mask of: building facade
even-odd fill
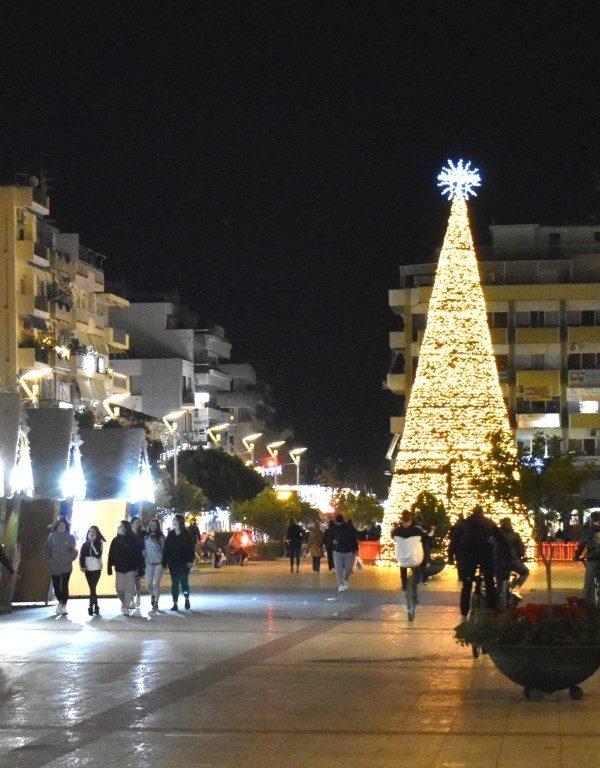
[[[103,256],[81,245],[77,234],[62,233],[47,221],[50,209],[48,196],[40,186],[13,186],[0,186],[0,238],[4,244],[0,256],[0,378],[9,386],[17,384],[30,406],[91,408],[99,415],[106,412],[102,407],[129,391],[127,378],[111,369],[110,356],[127,351],[129,344],[128,334],[108,324],[108,307],[127,305],[126,301],[104,291]]]
[[[495,225],[490,227],[492,247],[478,249],[479,265],[491,333],[503,394],[518,444],[527,450],[536,432],[559,436],[565,449],[575,452],[600,465],[600,225],[553,227],[534,225]],[[435,272],[434,262],[400,267],[400,288],[389,291],[389,305],[399,318],[398,328],[390,333],[391,365],[386,387],[400,398],[399,414],[391,418],[391,431],[394,436],[403,433],[405,410],[414,380]],[[590,502],[598,502],[595,483],[589,483]]]

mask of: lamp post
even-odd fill
[[[290,450],[289,454],[292,460],[296,467],[296,483],[297,489],[299,489],[300,483],[300,466],[301,458],[302,454],[306,452],[307,448],[302,446],[301,448],[295,448]]]
[[[178,445],[178,433],[176,423],[185,413],[185,410],[172,411],[161,418],[173,440],[174,459],[173,470],[173,477],[174,485],[177,486],[178,482],[178,457],[177,453]]]
[[[220,433],[229,428],[230,425],[229,422],[224,422],[211,427],[206,427],[206,432],[216,447],[220,447],[221,443],[221,435]]]
[[[270,443],[266,446],[267,450],[272,458],[275,459],[274,482],[274,486],[276,487],[278,483],[277,481],[278,457],[278,449],[282,447],[285,443],[285,440],[281,440]]]
[[[250,461],[253,468],[254,466],[254,454],[255,444],[257,440],[261,437],[263,433],[254,433],[243,438],[242,437],[242,442],[246,450],[250,455]]]

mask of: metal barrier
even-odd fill
[[[578,546],[578,542],[538,542],[536,545],[536,557],[538,561],[542,561],[542,556],[549,560],[557,562],[565,562],[572,561],[576,550]]]

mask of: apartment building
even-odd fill
[[[503,393],[519,446],[527,448],[536,432],[560,436],[565,447],[600,463],[600,226],[546,226],[531,225],[494,225],[490,227],[491,246],[477,249],[490,329]],[[389,305],[398,317],[398,327],[389,334],[392,360],[386,386],[401,399],[398,414],[391,419],[391,433],[402,435],[405,409],[413,383],[425,326],[436,262],[400,267],[400,288],[389,291]]]
[[[106,405],[128,391],[128,379],[112,369],[109,356],[127,351],[129,344],[128,334],[108,324],[109,307],[127,305],[126,301],[104,291],[103,256],[81,245],[77,234],[61,232],[47,220],[50,210],[49,198],[37,179],[31,179],[31,184],[0,186],[0,236],[3,246],[0,256],[0,378],[7,386],[17,385],[30,406],[92,408],[98,415],[106,413]]]
[[[197,315],[181,304],[178,295],[135,296],[127,306],[113,306],[108,313],[112,322],[127,330],[132,340],[130,353],[113,362],[115,369],[130,378],[130,396],[123,400],[123,406],[159,419],[169,413],[185,411],[179,423],[179,432],[184,441],[197,444],[207,444],[208,430],[215,426],[221,428],[215,433],[226,447],[230,448],[231,438],[229,433],[230,413],[219,406],[218,397],[231,389],[231,376],[222,369],[221,361],[230,359],[231,346],[225,336],[224,329],[218,326],[207,329],[199,325]]]

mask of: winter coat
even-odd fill
[[[119,534],[112,540],[109,550],[107,569],[110,576],[112,573],[113,566],[117,572],[126,573],[133,571],[139,571],[143,564],[138,541],[136,537]]]
[[[492,520],[481,515],[472,514],[454,528],[451,534],[451,544],[449,552],[449,559],[451,563],[455,558],[461,561],[480,560],[485,559],[493,560],[494,555],[493,538],[498,542],[506,558],[510,558],[510,548],[508,543],[499,528]]]
[[[323,533],[318,525],[316,525],[309,531],[308,538],[308,551],[310,556],[315,557],[320,557],[323,553],[324,540]]]
[[[287,528],[286,537],[287,544],[292,547],[300,547],[304,539],[304,530],[299,524],[295,523],[291,523]]]
[[[66,531],[60,531],[56,530],[49,534],[45,547],[45,555],[51,575],[56,576],[72,572],[72,564],[78,555],[74,536]]]
[[[328,526],[323,533],[323,542],[326,550],[333,550],[334,526]]]
[[[169,531],[165,541],[162,563],[163,567],[167,567],[171,570],[180,568],[190,563],[193,563],[195,559],[195,546],[192,537],[188,531],[185,529],[178,534],[173,530]]]
[[[526,553],[526,548],[519,534],[510,527],[502,525],[500,525],[500,531],[509,544],[511,555],[511,562],[523,559]]]
[[[101,558],[103,550],[103,544],[101,540],[96,539],[94,542],[86,541],[82,544],[80,551],[79,560],[80,567],[84,570],[88,570],[86,567],[86,557],[90,557]],[[102,570],[102,565],[100,562],[100,568],[95,570]]]
[[[333,534],[333,550],[342,553],[357,553],[359,548],[356,528],[346,521],[339,523],[334,521]]]
[[[429,544],[426,532],[419,526],[413,523],[409,526],[398,525],[392,531],[391,535],[396,544],[396,555],[399,565],[403,567],[416,567],[427,562],[429,550]]]

